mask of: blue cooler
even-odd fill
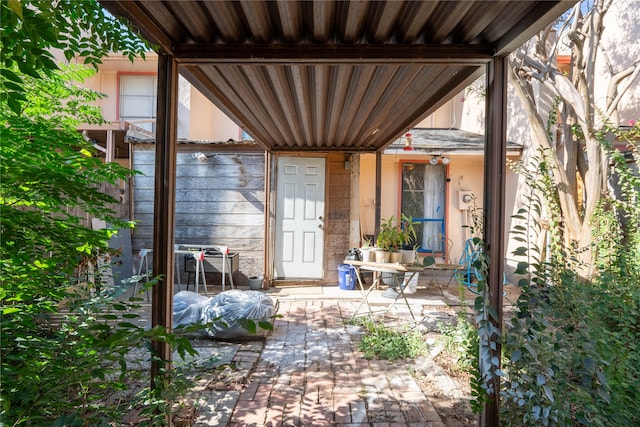
[[[339,276],[339,288],[343,290],[355,290],[355,279],[356,281],[355,272],[355,268],[348,264],[340,264],[338,268]]]

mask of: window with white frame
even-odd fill
[[[155,132],[156,105],[157,99],[157,76],[153,75],[122,74],[120,77],[120,93],[119,112],[120,120],[127,121],[135,124],[135,125],[151,132]]]
[[[441,254],[445,252],[444,242],[446,242],[446,196],[445,192],[446,174],[446,166],[442,164],[408,162],[402,164],[402,191],[401,212],[405,215],[412,218],[415,223],[414,227],[416,231],[418,251],[428,253]]]

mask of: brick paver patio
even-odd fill
[[[234,427],[259,426],[273,427],[280,426],[359,426],[392,427],[408,426],[423,427],[444,427],[436,411],[403,364],[364,359],[357,349],[357,336],[362,333],[359,327],[344,324],[344,320],[349,319],[358,304],[353,300],[330,300],[279,301],[278,319],[274,321],[274,331],[269,334],[262,352],[245,387],[238,395],[233,408],[228,406],[212,410],[227,411],[224,422],[206,422],[206,414],[198,420],[198,425],[226,425]]]

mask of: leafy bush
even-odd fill
[[[150,362],[151,352],[132,354],[132,349],[148,348],[152,340],[167,340],[182,354],[192,351],[188,342],[159,330],[147,331],[135,324],[137,301],[121,301],[119,295],[99,281],[101,271],[93,271],[99,257],[109,257],[107,242],[116,229],[133,226],[116,217],[109,207],[118,202],[100,189],[126,178],[132,173],[114,163],[103,164],[91,144],[76,129],[80,123],[99,124],[103,122],[97,104],[101,95],[78,86],[91,73],[83,67],[66,68],[54,62],[53,49],[60,49],[68,60],[79,54],[87,64],[97,65],[106,53],[120,51],[132,59],[135,54],[143,55],[148,46],[103,9],[96,1],[70,2],[49,2],[37,0],[0,2],[2,27],[0,56],[0,141],[0,232],[0,267],[2,271],[0,294],[1,323],[0,344],[2,375],[0,394],[0,417],[5,425],[105,425],[112,421],[120,421],[127,409],[138,404],[149,414],[146,418],[149,424],[163,424],[169,407],[168,402],[182,383],[175,374],[169,388],[152,391],[140,377],[144,370],[130,369],[132,363]],[[83,225],[83,219],[94,217],[113,225],[113,229],[93,230]]]
[[[637,208],[640,181],[637,174],[629,169],[621,154],[605,144],[603,139],[603,147],[612,159],[621,190],[617,196],[612,194],[602,202],[592,224],[596,268],[593,277],[579,277],[575,272],[580,271],[576,249],[565,243],[554,224],[560,220],[554,200],[545,199],[547,185],[551,185],[544,152],[536,159],[538,168],[530,170],[520,169],[532,186],[528,205],[515,217],[529,225],[514,229],[514,238],[524,244],[513,253],[521,260],[518,264],[519,284],[522,292],[517,302],[517,311],[507,324],[504,345],[504,377],[502,385],[502,421],[507,425],[592,425],[596,426],[635,425],[640,424],[640,329],[637,322],[640,317],[640,213]],[[544,223],[533,220],[546,211],[548,220]],[[637,145],[630,142],[633,155],[638,159]],[[544,245],[540,245],[540,235],[548,235]]]
[[[17,114],[2,101],[0,135],[0,172],[1,232],[0,259],[3,283],[0,290],[2,375],[0,417],[6,425],[100,425],[120,420],[125,412],[136,405],[146,410],[149,423],[163,424],[171,402],[183,385],[174,372],[161,373],[174,379],[165,388],[149,389],[148,370],[131,367],[139,364],[148,365],[153,356],[149,346],[153,340],[167,341],[182,354],[194,353],[187,339],[168,334],[161,328],[148,331],[136,323],[139,311],[138,300],[124,301],[117,288],[111,288],[100,282],[100,270],[95,271],[99,257],[109,257],[108,240],[117,229],[133,225],[118,218],[110,208],[117,201],[99,189],[130,176],[132,172],[114,163],[104,164],[96,155],[94,148],[76,129],[79,123],[101,123],[99,110],[90,104],[100,96],[73,84],[92,74],[85,68],[78,67],[52,73],[45,79],[19,75],[24,86],[19,97],[21,107]],[[99,218],[113,225],[113,229],[94,230],[82,224],[85,216]],[[3,77],[21,74],[18,69],[3,70]]]

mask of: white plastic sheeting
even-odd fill
[[[182,291],[174,295],[173,324],[174,328],[184,325],[200,324],[207,325],[201,332],[213,338],[230,338],[242,336],[249,334],[240,324],[239,319],[248,319],[255,322],[268,321],[275,315],[275,308],[273,300],[262,292],[256,291],[229,290],[212,297],[206,297],[194,292]]]

